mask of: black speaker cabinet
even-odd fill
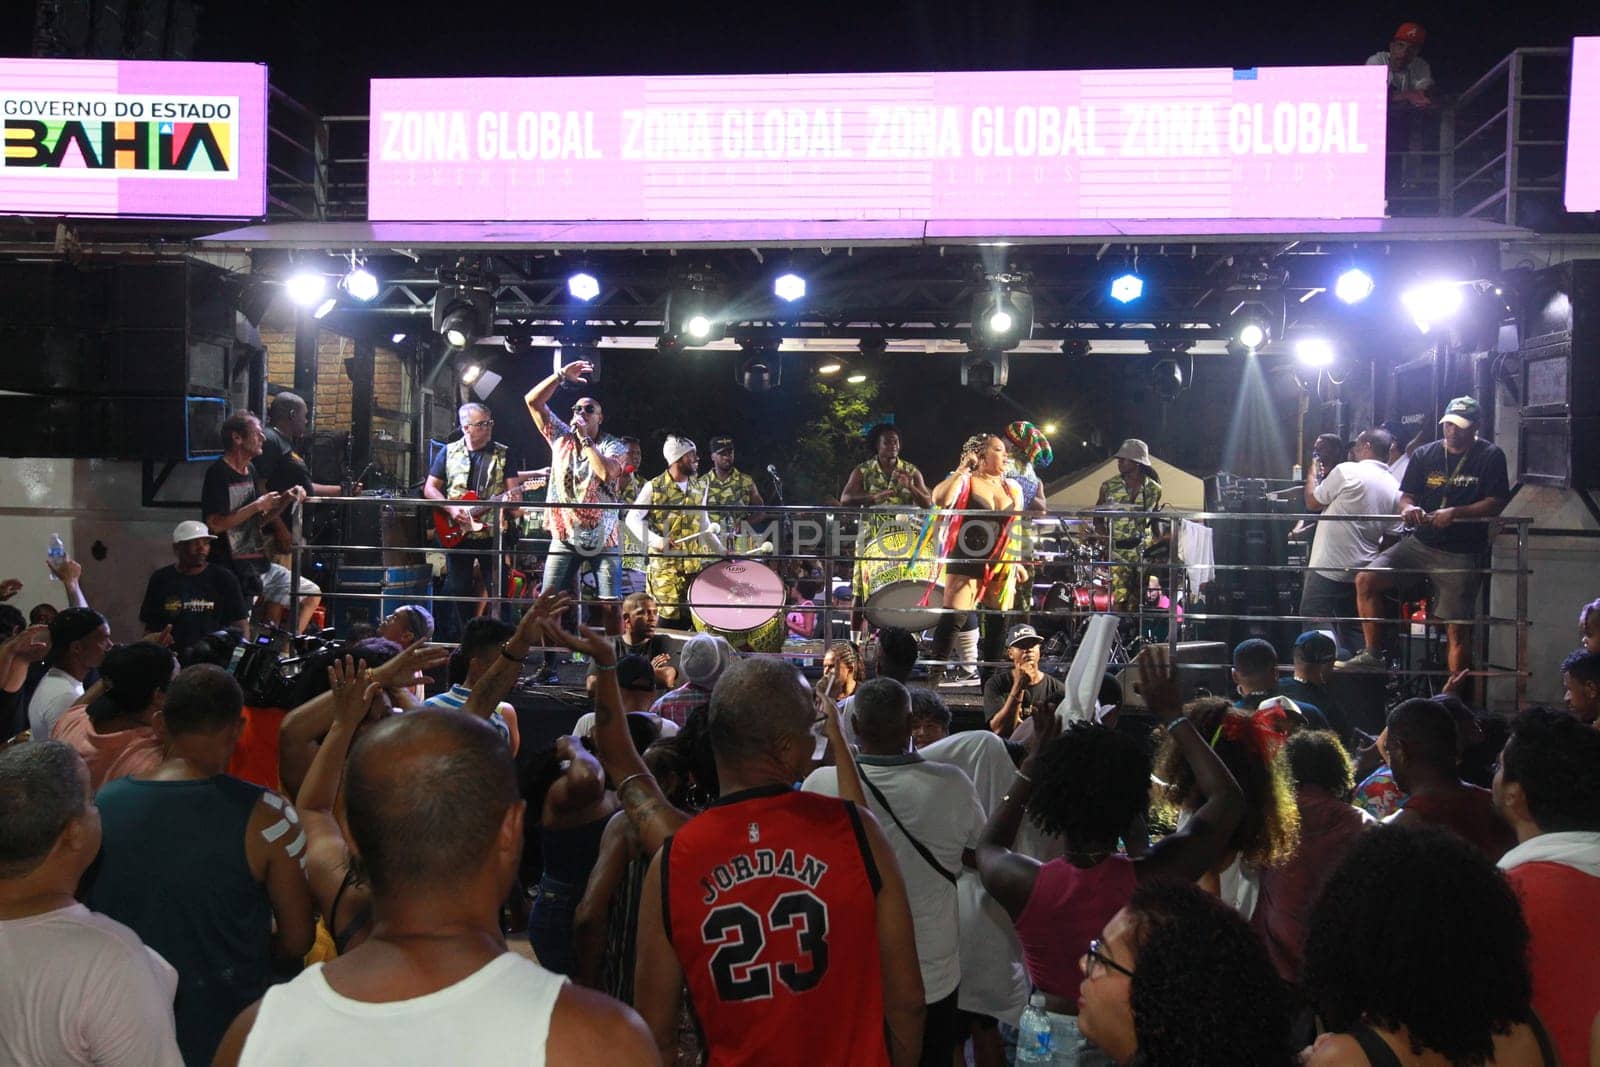
[[[49,457],[174,461],[220,456],[223,450],[220,428],[228,413],[225,399],[213,397],[144,397],[0,396],[0,421],[9,431],[0,437],[0,456]]]
[[[0,269],[0,349],[9,357],[0,363],[0,389],[31,393],[153,397],[226,396],[234,333],[234,302],[223,271],[205,264],[180,260],[154,260],[78,267],[58,262],[0,262]]]

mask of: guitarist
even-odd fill
[[[518,464],[510,463],[508,446],[492,441],[494,421],[490,410],[483,404],[470,402],[459,407],[458,418],[462,436],[437,454],[423,488],[424,497],[445,501],[461,501],[470,490],[476,500],[503,495],[510,500],[520,499],[520,480],[516,473]],[[500,526],[490,514],[484,530],[466,535],[455,551],[447,553],[446,596],[472,596],[474,563],[481,570],[485,587],[493,597],[503,593],[494,587],[497,570],[495,564],[499,549],[496,534]],[[449,602],[439,614],[441,640],[457,641],[466,618],[472,615],[467,602]],[[468,524],[473,520],[469,505],[452,504],[442,508],[456,523]],[[490,614],[501,614],[497,605]]]
[[[598,599],[604,604],[606,632],[618,631],[617,605],[622,595],[622,563],[618,508],[585,508],[584,504],[618,504],[618,490],[629,450],[620,439],[602,431],[604,411],[595,398],[581,395],[571,406],[571,423],[562,420],[549,405],[560,386],[585,384],[594,367],[588,360],[573,360],[535,385],[524,397],[527,410],[553,453],[546,502],[579,506],[548,507],[546,523],[551,539],[542,582],[542,592],[565,591],[576,593],[582,570],[592,570],[596,575]]]

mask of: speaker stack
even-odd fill
[[[1600,260],[1577,260],[1535,272],[1520,295],[1519,337],[1522,372],[1522,404],[1519,437],[1517,481],[1581,490],[1600,488]]]
[[[1290,496],[1301,484],[1290,480],[1244,479],[1220,475],[1208,481],[1208,498],[1213,511],[1256,517],[1218,520],[1212,523],[1215,559],[1218,569],[1206,592],[1206,613],[1240,617],[1206,622],[1201,634],[1209,640],[1222,642],[1230,649],[1247,638],[1259,637],[1269,641],[1284,656],[1301,630],[1298,623],[1274,621],[1270,616],[1296,615],[1302,576],[1285,568],[1299,559],[1291,556],[1289,537],[1295,520],[1272,516],[1293,514],[1297,510]]]

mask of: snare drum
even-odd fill
[[[690,582],[687,596],[691,616],[697,631],[725,637],[738,651],[781,652],[786,631],[783,616],[784,584],[773,570],[756,561],[735,559],[711,563]]]
[[[861,553],[860,568],[866,595],[862,610],[869,622],[879,628],[897,627],[915,632],[928,629],[936,625],[942,613],[943,587],[939,580],[942,566],[932,557],[937,553],[933,537],[923,546],[924,554],[913,558],[916,530],[902,526],[891,528],[866,543]]]

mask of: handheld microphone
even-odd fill
[[[766,469],[767,473],[775,479],[779,477],[776,467],[772,464],[767,464]]]

